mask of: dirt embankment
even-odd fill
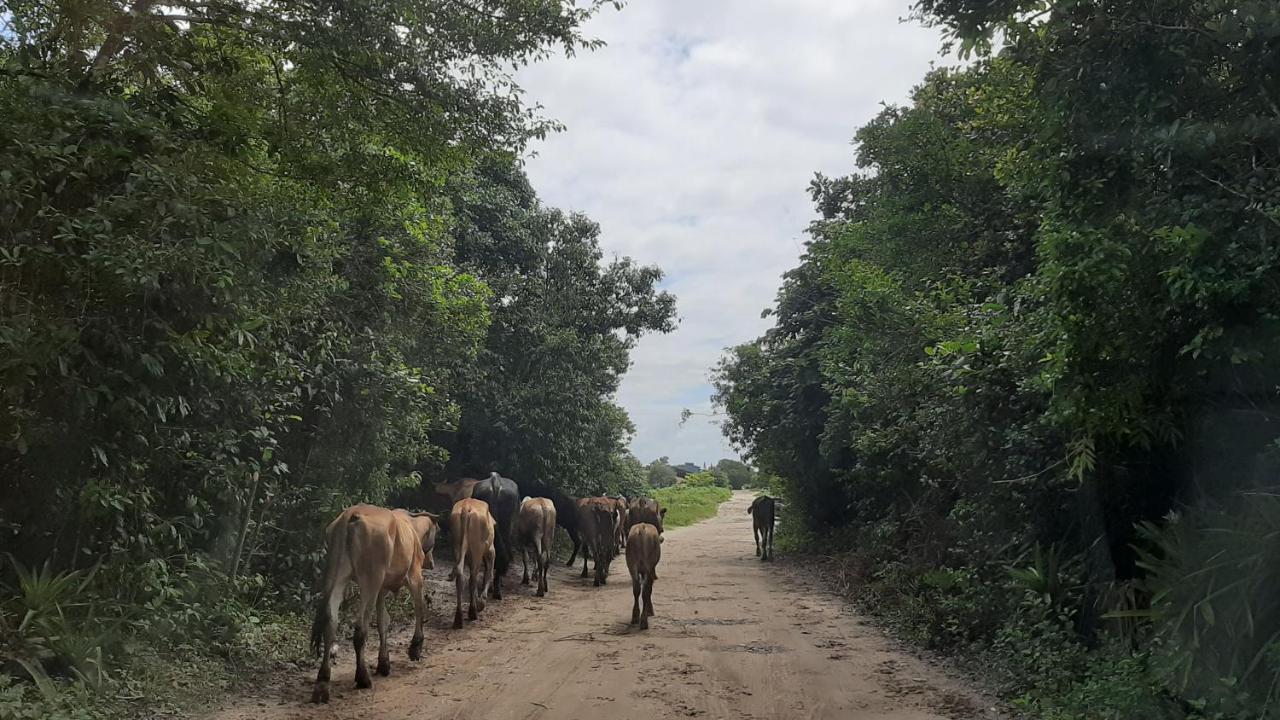
[[[648,632],[630,628],[631,592],[623,558],[616,559],[608,586],[598,589],[559,562],[553,570],[549,595],[539,599],[519,583],[519,562],[510,574],[513,590],[461,631],[448,629],[453,604],[442,563],[430,576],[434,604],[424,660],[413,664],[406,659],[409,618],[396,618],[391,678],[376,677],[373,690],[354,690],[351,651],[345,648],[334,668],[333,702],[325,707],[308,704],[314,668],[283,678],[283,683],[210,714],[218,720],[376,718],[644,718],[857,718],[861,720],[920,720],[997,717],[977,694],[899,648],[837,598],[818,591],[818,583],[785,564],[761,563],[755,556],[747,508],[752,495],[738,491],[714,519],[667,533],[654,591],[655,616]],[[369,662],[376,660],[376,639],[370,638]]]

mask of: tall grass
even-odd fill
[[[715,516],[719,505],[732,497],[732,491],[726,487],[698,485],[682,482],[669,487],[654,490],[652,495],[667,511],[663,523],[665,529],[684,526]]]

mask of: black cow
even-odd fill
[[[501,581],[510,563],[512,542],[511,535],[514,520],[520,504],[520,491],[515,481],[502,477],[495,471],[488,478],[477,483],[471,492],[471,497],[488,503],[490,511],[496,522],[495,554],[496,553],[494,578],[491,587],[491,598],[501,600]]]
[[[536,482],[521,484],[524,494],[533,497],[541,497],[550,499],[554,504],[556,511],[556,524],[564,529],[572,542],[572,550],[571,555],[566,565],[572,567],[580,550],[586,553],[586,545],[581,535],[577,505],[578,498],[569,495],[561,491]]]
[[[756,555],[760,557],[762,561],[773,559],[773,541],[776,507],[776,500],[764,494],[754,499],[748,511],[753,519],[753,532],[756,543]]]

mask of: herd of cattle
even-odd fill
[[[524,585],[530,583],[529,558],[533,560],[537,597],[547,594],[552,545],[556,526],[564,528],[574,546],[567,564],[572,566],[580,552],[583,560],[582,578],[588,577],[588,560],[594,560],[594,586],[606,585],[611,561],[624,550],[634,596],[631,623],[645,630],[653,613],[652,590],[658,564],[666,509],[650,498],[601,497],[575,498],[554,489],[534,484],[524,488],[527,497],[520,501],[520,486],[494,472],[485,480],[466,479],[432,486],[437,504],[448,507],[447,528],[455,562],[448,578],[455,583],[456,601],[453,628],[463,628],[464,594],[468,619],[474,621],[485,607],[486,592],[493,599],[502,599],[502,582],[515,548],[521,555]],[[334,655],[338,613],[348,584],[353,578],[359,590],[353,631],[357,688],[373,685],[363,652],[371,616],[376,613],[379,647],[376,674],[390,674],[387,600],[404,586],[409,588],[415,610],[415,627],[408,653],[412,661],[421,658],[426,610],[422,569],[434,567],[434,548],[440,527],[438,514],[360,504],[345,509],[326,529],[326,565],[310,641],[321,662],[311,700],[328,703],[331,660]],[[757,555],[763,560],[771,559],[775,501],[763,495],[751,504]]]

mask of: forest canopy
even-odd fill
[[[7,592],[0,613],[4,657],[36,676],[107,678],[134,638],[178,634],[233,652],[238,631],[271,607],[300,608],[314,580],[320,530],[341,507],[358,500],[380,503],[421,483],[487,470],[576,492],[599,492],[642,479],[639,463],[624,450],[633,426],[612,400],[637,337],[674,328],[674,298],[659,289],[660,269],[604,255],[595,223],[542,205],[525,177],[519,160],[527,142],[557,128],[524,100],[510,73],[549,54],[593,48],[580,26],[604,4],[532,0],[372,0],[356,2],[88,2],[9,2],[0,18],[0,543],[10,554],[0,570]],[[31,589],[56,580],[63,596],[34,601]]]
[[[801,264],[786,274],[765,336],[731,350],[717,370],[718,401],[728,415],[725,432],[763,472],[780,477],[800,536],[854,548],[850,570],[882,610],[896,614],[932,646],[983,648],[1012,673],[1010,692],[1043,717],[1182,717],[1191,707],[1252,717],[1273,705],[1280,668],[1280,605],[1264,589],[1277,581],[1280,315],[1280,111],[1275,104],[1280,10],[1275,3],[1216,0],[993,2],[927,0],[916,5],[921,19],[941,26],[975,60],[966,67],[931,71],[904,106],[889,106],[856,133],[856,168],[847,177],[816,176],[810,189],[818,212]]]

